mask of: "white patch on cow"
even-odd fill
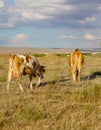
[[[17,56],[24,59],[24,62],[22,62],[26,64],[26,56],[18,54],[16,54]]]

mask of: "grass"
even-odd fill
[[[55,56],[62,57],[66,57],[68,55],[65,53],[58,53],[54,55],[57,55]]]
[[[0,66],[0,70],[4,69],[4,67],[1,63]]]
[[[38,54],[34,53],[33,56],[38,57],[45,57],[47,55],[45,54]]]
[[[0,82],[6,82],[7,80],[7,76],[5,75],[0,75]]]
[[[22,82],[25,92],[21,93],[18,86],[17,82],[13,79],[10,85],[10,92],[6,94],[6,80],[7,76],[8,66],[9,57],[0,57],[1,65],[2,66],[3,65],[0,70],[0,103],[0,130],[100,130],[101,128],[101,72],[101,67],[100,69],[101,63],[101,57],[99,56],[89,56],[85,57],[85,63],[82,70],[82,82],[78,83],[75,84],[71,82],[71,75],[68,71],[68,56],[61,56],[61,54],[59,55],[37,57],[42,65],[46,65],[47,66],[47,70],[45,74],[45,78],[42,81],[43,85],[37,88],[34,88],[32,92],[29,88],[29,82],[28,77],[23,77]],[[36,78],[32,81],[35,83],[37,79]]]

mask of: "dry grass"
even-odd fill
[[[20,92],[19,88],[14,79],[10,86],[10,93],[6,93],[6,80],[8,68],[8,63],[9,57],[5,56],[0,57],[0,130],[100,130],[101,128],[101,67],[100,69],[101,63],[101,56],[91,56],[85,57],[85,63],[82,70],[82,82],[74,84],[71,81],[71,76],[68,72],[68,57],[65,55],[51,55],[47,56],[38,56],[40,63],[47,66],[47,71],[40,87],[36,88],[33,85],[33,92],[29,88],[29,82],[28,77],[23,77],[23,85],[25,92]],[[32,80],[35,84],[36,79]]]

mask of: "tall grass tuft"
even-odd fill
[[[91,86],[86,88],[87,87],[82,87],[76,90],[75,93],[75,97],[74,95],[75,99],[76,100],[81,101],[85,101],[85,102],[89,101],[90,102],[95,101],[96,102],[100,100],[101,94],[101,86],[99,85],[95,85]]]
[[[23,110],[20,114],[21,117],[22,115],[22,118],[25,118],[29,121],[35,121],[42,120],[46,118],[46,116],[45,112],[44,112],[41,110],[36,110],[32,108],[27,108]]]

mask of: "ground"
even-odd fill
[[[52,54],[46,55],[36,55],[42,65],[46,65],[47,70],[41,83],[40,87],[36,88],[35,85],[37,78],[33,78],[33,90],[31,91],[29,87],[29,81],[27,76],[23,77],[22,85],[25,91],[23,92],[20,91],[17,82],[13,79],[10,85],[10,91],[11,92],[7,93],[6,88],[7,75],[8,69],[9,55],[1,55],[0,58],[0,130],[100,130],[101,128],[101,55],[85,55],[85,61],[82,69],[81,78],[81,83],[73,83],[71,73],[69,73],[68,58],[67,54]]]

